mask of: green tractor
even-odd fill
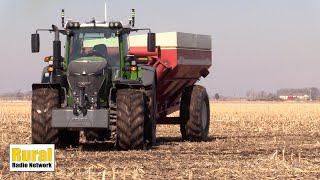
[[[155,145],[156,114],[155,96],[156,72],[152,66],[139,63],[135,57],[128,54],[128,36],[131,32],[148,31],[147,48],[149,52],[155,52],[155,34],[148,29],[134,29],[135,18],[133,9],[131,20],[127,24],[120,22],[99,22],[94,20],[84,23],[69,20],[64,24],[64,10],[62,16],[63,30],[52,24],[52,29],[38,29],[31,37],[32,53],[39,52],[40,43],[39,31],[48,31],[54,33],[53,50],[53,55],[45,58],[48,65],[43,69],[41,83],[32,84],[32,143],[39,144],[54,144],[61,146],[78,145],[80,136],[80,130],[84,132],[86,139],[92,141],[102,141],[115,138],[115,146],[122,150],[143,149],[148,145]],[[66,36],[65,49],[65,56],[61,57],[61,46],[60,35]]]

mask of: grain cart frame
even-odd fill
[[[132,10],[132,18],[127,25],[119,21],[109,22],[99,22],[94,20],[84,23],[69,20],[64,24],[64,10],[62,14],[62,20],[63,30],[52,24],[52,29],[38,29],[31,37],[32,52],[39,52],[40,46],[39,31],[48,31],[54,33],[53,50],[53,55],[43,59],[49,65],[43,69],[41,83],[32,84],[32,143],[66,145],[75,145],[79,144],[80,131],[84,131],[87,140],[96,140],[101,141],[112,138],[115,133],[115,144],[120,150],[143,149],[148,145],[154,145],[156,141],[156,123],[180,123],[183,140],[207,140],[210,118],[208,95],[203,87],[193,85],[200,77],[208,74],[208,65],[198,70],[194,77],[177,80],[183,83],[178,89],[172,90],[174,98],[169,94],[166,99],[162,91],[165,87],[163,78],[176,70],[160,58],[160,47],[156,45],[156,34],[147,28],[139,29],[134,28],[135,20],[134,10]],[[149,31],[143,43],[144,47],[129,47],[128,42],[130,32],[142,31]],[[173,119],[165,117],[178,107],[180,105],[180,118]],[[61,57],[61,46],[60,35],[66,36],[65,57]],[[211,64],[211,49],[210,51],[210,66]]]

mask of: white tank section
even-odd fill
[[[179,48],[196,49],[211,50],[212,48],[212,42],[211,35],[196,34],[179,32],[163,32],[161,33],[156,33],[156,44],[157,46],[161,46],[162,49],[169,48]],[[129,46],[132,47],[146,47],[147,45],[147,36],[148,35],[145,34],[141,35],[130,35],[129,38]]]

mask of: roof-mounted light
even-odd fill
[[[69,21],[68,23],[67,21],[66,28],[70,29],[75,28],[80,28],[80,23],[79,22],[75,22]]]
[[[112,28],[122,28],[123,27],[121,23],[119,22],[109,22],[109,27]]]

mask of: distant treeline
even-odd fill
[[[315,87],[310,87],[312,88],[283,88],[279,89],[275,92],[269,93],[271,92],[263,91],[259,91],[252,89],[247,91],[245,96],[243,97],[226,97],[221,94],[217,93],[213,96],[211,96],[212,99],[219,100],[239,100],[260,101],[283,101],[284,99],[279,98],[282,96],[294,97],[299,96],[303,96],[307,95],[308,96],[307,100],[320,100],[320,89],[319,89]]]
[[[32,94],[31,90],[30,92],[23,92],[19,91],[17,92],[12,92],[0,94],[0,100],[31,100]]]
[[[274,93],[272,93],[264,91],[257,91],[253,89],[247,91],[245,97],[226,97],[221,94],[217,93],[213,95],[210,96],[210,99],[221,100],[251,100],[256,101],[254,100],[265,101],[281,101],[280,96],[301,96],[308,95],[313,100],[320,100],[320,89],[319,89],[315,87],[310,87],[312,88],[283,88],[279,89]],[[0,100],[31,100],[32,94],[32,92],[23,92],[20,91],[16,92],[12,92],[0,94]]]
[[[316,100],[320,100],[320,91],[319,89],[315,87],[310,87],[312,88],[283,88],[279,89],[274,93],[268,93],[264,91],[257,91],[251,90],[247,91],[246,96],[247,99],[252,100],[270,100],[268,101],[281,100],[280,97],[281,96],[293,96],[291,97],[298,96],[302,96],[306,95],[309,96],[309,99]]]
[[[320,100],[320,90],[318,88],[314,87],[310,88],[284,88],[277,90],[277,96],[301,96],[306,95],[310,96],[312,100]]]

